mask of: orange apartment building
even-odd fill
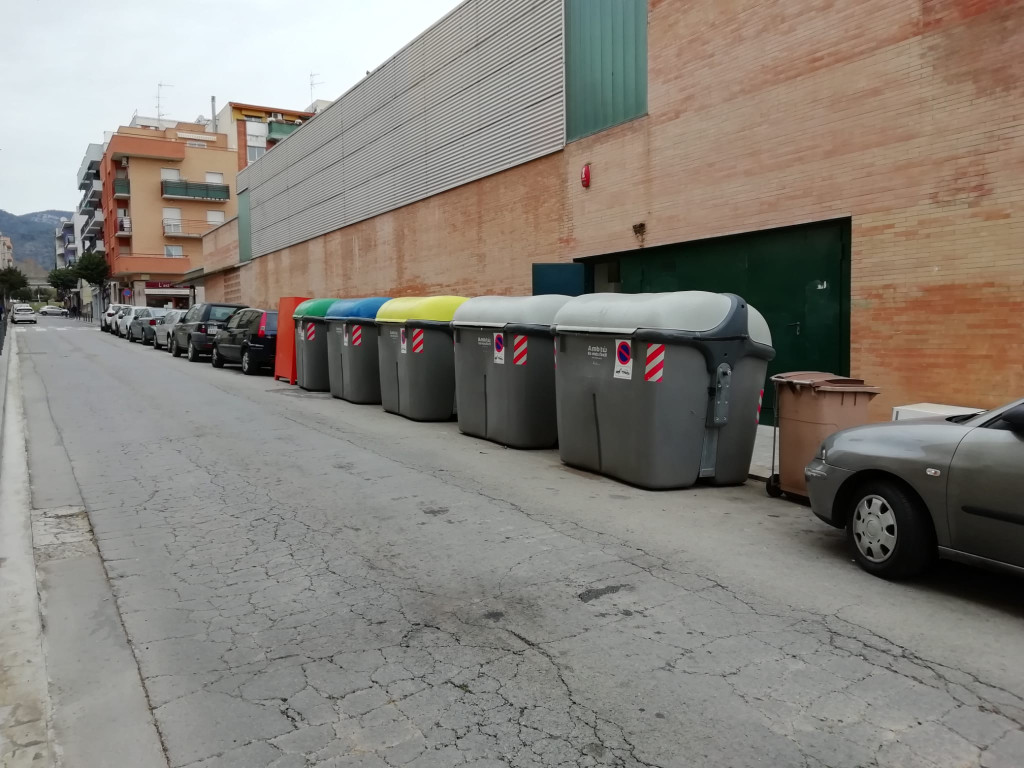
[[[99,205],[86,225],[86,230],[101,230],[111,271],[110,301],[140,305],[185,307],[197,299],[195,288],[181,284],[186,274],[201,262],[203,234],[236,215],[237,204],[233,181],[237,168],[236,151],[229,147],[226,134],[210,133],[204,124],[156,121],[153,128],[144,125],[122,126],[109,137],[99,164]]]
[[[218,113],[208,127],[209,131],[226,134],[228,147],[237,152],[237,170],[241,170],[264,155],[271,148],[316,114],[312,111],[285,110],[280,108],[252,105],[239,102],[228,102]]]

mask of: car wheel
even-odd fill
[[[847,535],[855,560],[866,571],[881,578],[894,579],[907,578],[921,573],[931,565],[937,554],[934,530],[927,509],[901,484],[892,480],[878,479],[863,483],[847,495],[848,514]]]
[[[224,360],[219,354],[216,344],[212,349],[211,356],[211,363],[212,367],[217,368],[224,368]]]
[[[197,362],[199,359],[199,354],[190,338],[188,342],[187,353],[187,358],[189,362]]]
[[[172,337],[170,344],[169,350],[173,357],[178,358],[181,356],[181,350],[177,342],[176,337]]]
[[[130,343],[134,343],[136,340],[134,337],[133,333],[129,327],[128,331],[127,338]]]
[[[255,375],[258,371],[258,366],[252,361],[251,354],[247,348],[243,353],[241,359],[241,369],[244,375]]]
[[[152,345],[154,350],[160,350],[161,346],[158,341],[158,337],[154,334]]]

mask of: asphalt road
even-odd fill
[[[860,572],[845,553],[841,534],[818,523],[804,506],[767,498],[759,486],[652,493],[565,468],[554,452],[518,452],[459,435],[455,424],[419,424],[229,369],[219,371],[53,318],[17,333],[24,391],[40,403],[27,413],[35,507],[46,507],[54,485],[35,448],[54,427],[67,452],[170,765],[198,768],[340,766],[836,766],[1024,766],[1024,603],[1021,580],[948,564],[917,584],[889,584]]]

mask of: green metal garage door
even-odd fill
[[[769,375],[782,371],[821,370],[849,376],[849,220],[840,220],[658,247],[620,256],[621,290],[628,293],[693,290],[736,293],[763,313],[769,324],[777,356],[769,367]],[[762,423],[774,423],[774,393],[767,386]]]

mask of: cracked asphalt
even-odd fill
[[[1024,764],[1024,607],[1019,579],[946,563],[918,584],[890,584],[861,573],[845,554],[842,535],[815,521],[806,507],[766,498],[760,486],[650,493],[562,467],[555,452],[517,452],[459,435],[454,424],[420,424],[232,370],[219,371],[89,330],[55,331],[20,333],[23,386],[43,389],[72,465],[170,766],[196,768],[588,766],[1019,767]]]

